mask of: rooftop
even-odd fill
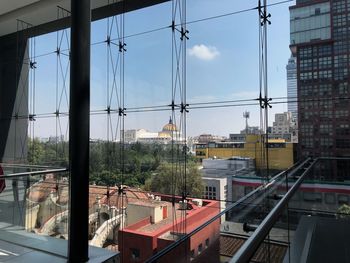
[[[134,232],[149,234],[157,234],[155,235],[163,234],[172,229],[176,231],[177,228],[179,230],[184,227],[180,225],[185,219],[187,220],[186,227],[186,232],[188,232],[195,228],[202,220],[203,222],[211,216],[211,215],[216,212],[215,208],[219,209],[219,202],[214,200],[203,200],[202,206],[197,206],[191,202],[191,198],[187,205],[187,210],[180,209],[181,207],[177,200],[174,207],[173,207],[171,202],[167,201],[139,200],[135,203],[142,205],[149,206],[158,206],[159,202],[163,205],[167,205],[167,217],[163,219],[156,223],[152,223],[148,220],[141,221],[127,227],[122,230],[125,231],[131,230]],[[196,215],[201,215],[201,219],[192,221],[188,219]],[[165,196],[164,200],[165,199],[169,196]],[[163,199],[161,195],[159,196]]]

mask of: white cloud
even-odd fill
[[[215,59],[218,55],[219,57],[220,53],[215,46],[207,46],[203,44],[199,44],[201,45],[195,45],[191,48],[189,50],[189,55],[192,56],[193,56],[201,60],[204,60],[209,61]]]

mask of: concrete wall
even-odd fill
[[[150,206],[146,206],[129,203],[127,209],[127,225],[130,225],[138,222],[146,218],[150,218],[151,219],[151,223],[156,223],[162,220],[163,218],[163,208],[161,205],[152,207]]]

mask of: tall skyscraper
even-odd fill
[[[297,61],[297,81],[298,109],[299,144],[299,153],[301,157],[316,156],[350,156],[349,100],[345,99],[350,95],[349,83],[350,30],[349,26],[350,8],[350,1],[340,0],[319,1],[315,0],[297,0],[295,5],[290,7],[290,30],[291,50]]]
[[[288,112],[291,112],[293,120],[297,120],[297,113],[298,115],[297,106],[297,72],[296,59],[292,54],[288,61],[288,63],[286,67],[287,77],[287,100]]]

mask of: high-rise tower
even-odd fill
[[[296,59],[292,54],[288,61],[288,63],[286,67],[287,77],[287,88],[288,112],[291,112],[293,120],[297,120],[298,111],[297,110],[298,105],[297,104],[297,72]]]
[[[298,107],[299,147],[299,153],[302,158],[312,156],[350,156],[350,120],[349,116],[350,106],[348,98],[350,94],[349,83],[350,30],[348,26],[350,13],[350,2],[343,0],[320,1],[316,0],[297,0],[295,5],[290,7],[290,30],[291,50],[297,61],[297,85]]]

